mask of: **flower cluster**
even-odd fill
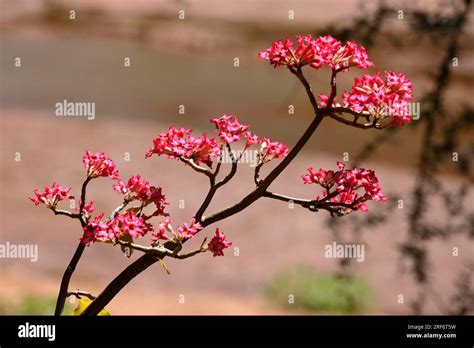
[[[152,245],[153,245],[157,244],[159,240],[169,240],[170,238],[166,234],[167,232],[173,234],[172,222],[172,218],[168,218],[161,222],[159,223],[156,230],[152,233],[151,238]]]
[[[273,141],[269,138],[264,137],[261,142],[261,146],[259,154],[261,161],[261,163],[265,163],[271,161],[272,159],[286,157],[288,153],[288,147],[280,142],[276,141]]]
[[[118,216],[105,222],[102,221],[104,214],[100,214],[90,221],[87,224],[83,229],[84,233],[80,241],[87,246],[96,241],[112,241],[116,238],[122,235],[129,235],[135,238],[143,236],[149,232],[153,232],[153,226],[146,222],[144,218],[140,217],[133,211],[129,211],[124,214]]]
[[[83,164],[87,170],[87,174],[89,178],[105,177],[109,177],[113,179],[118,179],[118,172],[116,168],[115,164],[112,159],[108,158],[103,152],[92,154],[88,149],[83,157]]]
[[[171,218],[167,218],[162,222],[158,224],[158,228],[152,235],[151,240],[154,245],[160,240],[168,240],[171,238],[165,233],[171,233],[176,239],[181,240],[193,238],[196,233],[203,229],[202,225],[200,223],[196,222],[194,218],[189,223],[185,223],[181,226],[176,227],[177,232],[173,229],[172,224],[173,220]]]
[[[83,211],[84,212],[86,213],[86,217],[91,215],[95,210],[94,203],[94,201],[90,201],[89,203],[84,204]],[[79,212],[80,210],[79,208],[82,203],[82,201],[80,200],[78,201],[78,205],[75,209],[75,211]]]
[[[404,74],[397,74],[392,71],[384,71],[385,81],[380,77],[380,71],[374,75],[364,74],[362,78],[356,77],[354,83],[350,92],[344,92],[342,96],[342,106],[347,107],[358,113],[367,112],[372,116],[379,118],[391,117],[392,125],[402,125],[410,122],[412,116],[410,113],[409,104],[413,99],[413,94],[412,83],[406,78]]]
[[[219,256],[224,256],[223,250],[231,246],[232,242],[228,241],[224,233],[219,231],[217,227],[215,234],[215,235],[208,244],[208,249],[212,252],[214,257]]]
[[[68,193],[72,189],[60,186],[55,182],[53,182],[51,187],[46,187],[42,193],[37,189],[33,190],[35,197],[28,197],[35,205],[39,205],[41,203],[45,204],[49,208],[54,210],[59,202],[63,200],[70,199],[74,199],[74,197]]]
[[[149,217],[143,216],[147,219],[153,216],[159,216],[157,215],[167,216],[168,214],[164,212],[165,206],[169,204],[166,200],[165,196],[162,193],[162,189],[151,186],[147,180],[142,179],[140,175],[134,175],[125,182],[119,179],[116,184],[113,185],[114,190],[124,195],[124,199],[127,203],[133,200],[138,200],[142,202],[142,206],[146,206],[151,203],[155,203],[157,210]]]
[[[374,65],[368,58],[365,48],[353,42],[349,41],[344,45],[338,40],[330,36],[322,36],[315,39],[310,35],[296,37],[296,44],[288,38],[274,42],[271,47],[259,53],[258,57],[269,61],[274,67],[283,66],[287,67],[292,66],[301,67],[305,65],[309,65],[316,69],[326,65],[333,70],[346,70],[351,67],[356,67],[366,69]]]
[[[179,237],[183,239],[187,239],[191,238],[198,232],[203,228],[201,224],[196,222],[194,218],[190,221],[190,223],[189,224],[185,223],[177,228],[178,234]]]
[[[167,133],[161,133],[153,141],[153,148],[146,153],[145,157],[148,158],[154,154],[161,155],[165,155],[169,158],[179,159],[180,158],[190,160],[197,164],[204,163],[209,166],[211,165],[213,157],[217,157],[220,152],[216,139],[210,138],[204,133],[199,137],[192,136],[192,129],[187,129],[183,127],[177,128],[175,126],[171,126]]]
[[[219,118],[211,119],[211,123],[215,125],[217,129],[216,129],[215,133],[221,138],[222,142],[230,144],[240,140],[241,136],[245,137],[250,136],[250,133],[248,132],[249,126],[240,124],[236,116],[232,115],[227,115],[225,114]]]
[[[359,210],[366,211],[368,210],[364,202],[370,200],[385,202],[387,199],[381,190],[378,180],[373,171],[361,168],[345,169],[345,164],[339,161],[337,165],[339,169],[338,171],[320,169],[316,171],[312,168],[307,168],[308,174],[302,175],[302,179],[305,184],[316,184],[324,188],[321,199],[318,195],[317,200],[340,203],[344,204],[335,208],[348,208],[348,210]],[[364,189],[363,195],[356,192],[359,189]]]

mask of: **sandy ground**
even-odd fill
[[[133,122],[122,119],[112,123],[108,120],[60,119],[50,114],[11,109],[2,111],[2,160],[1,227],[0,241],[21,244],[39,244],[39,261],[4,259],[0,263],[1,295],[41,292],[55,294],[63,269],[69,260],[81,234],[78,224],[63,217],[55,217],[43,207],[36,207],[27,199],[34,187],[42,187],[56,180],[63,185],[72,186],[76,196],[84,175],[81,158],[84,149],[106,152],[115,159],[122,178],[139,172],[156,185],[162,186],[171,204],[169,210],[177,224],[189,220],[206,191],[207,180],[174,161],[158,158],[145,160],[143,156],[155,134],[167,127],[162,124],[147,121]],[[234,256],[230,249],[222,259],[206,254],[187,260],[173,260],[166,262],[172,274],[167,276],[160,266],[150,268],[135,279],[115,300],[110,309],[116,313],[276,313],[280,311],[264,301],[263,285],[279,272],[297,264],[308,264],[321,273],[337,270],[337,260],[324,258],[324,246],[333,242],[334,238],[325,225],[327,215],[323,212],[316,214],[297,208],[291,209],[284,203],[262,199],[240,214],[207,229],[201,233],[209,236],[215,227],[220,227],[240,250],[239,256]],[[409,311],[407,304],[416,291],[409,277],[400,273],[400,261],[396,246],[406,238],[402,208],[392,211],[390,223],[364,233],[363,240],[367,246],[364,262],[354,264],[354,271],[367,279],[376,291],[377,303],[376,312],[401,314]],[[116,248],[98,244],[86,249],[70,288],[79,288],[96,294],[130,261]],[[469,257],[472,244],[458,237],[431,244],[433,275],[439,293],[447,297],[452,291],[453,277]],[[272,186],[273,191],[304,197],[312,197],[298,177],[309,166],[334,167],[335,157],[312,151],[303,153]],[[408,190],[412,184],[412,172],[372,162],[366,165],[375,169],[385,191],[395,193],[408,201]],[[239,174],[216,198],[209,212],[236,201],[251,189],[251,168],[243,164]],[[93,182],[87,198],[96,200],[97,211],[109,211],[119,204],[119,196],[112,189],[110,179],[100,179]],[[182,294],[190,300],[184,307],[176,299]],[[453,245],[461,248],[460,256],[452,257],[451,252]],[[201,240],[197,238],[185,247],[192,251]],[[432,302],[427,306],[428,313],[437,313],[437,306]],[[406,304],[397,304],[397,294],[405,294]],[[131,162],[122,161],[125,152],[131,153]],[[15,152],[21,152],[21,162],[14,161]],[[179,200],[186,202],[183,210],[178,207]],[[379,207],[370,205],[374,212]]]

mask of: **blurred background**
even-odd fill
[[[299,156],[271,186],[272,191],[307,198],[317,195],[302,184],[300,177],[308,167],[334,169],[336,161],[348,160],[348,166],[357,165],[375,170],[390,203],[369,205],[370,212],[336,218],[263,198],[239,214],[201,232],[208,236],[219,226],[239,250],[228,249],[224,258],[214,258],[208,253],[186,260],[167,260],[170,276],[157,264],[140,274],[106,308],[113,314],[307,314],[357,313],[368,314],[468,314],[474,310],[474,293],[473,126],[474,31],[471,1],[391,1],[321,0],[277,1],[159,0],[64,0],[0,0],[1,54],[1,161],[0,244],[38,244],[38,260],[0,258],[0,314],[52,314],[60,280],[82,233],[77,221],[54,215],[43,207],[36,207],[27,199],[35,188],[50,185],[53,180],[70,187],[77,197],[85,174],[81,160],[84,150],[104,151],[116,161],[122,180],[137,173],[165,191],[176,225],[189,221],[207,192],[208,180],[179,163],[162,158],[143,159],[155,136],[174,124],[212,133],[210,118],[233,113],[259,135],[277,139],[292,147],[313,117],[303,88],[286,69],[273,69],[268,63],[257,60],[257,53],[278,39],[299,34],[332,35],[341,40],[355,40],[366,47],[376,69],[404,72],[414,85],[415,101],[421,105],[421,117],[408,126],[381,131],[362,131],[326,119]],[[86,249],[69,287],[97,294],[130,262],[117,247],[98,243]],[[208,213],[239,200],[253,188],[253,169],[242,163],[236,177],[218,193]],[[89,185],[88,198],[96,202],[96,213],[112,211],[121,201],[110,180],[102,178]],[[325,245],[334,243],[362,243],[365,247],[364,262],[324,258]],[[55,104],[64,100],[75,102],[95,102],[96,118],[55,116]],[[316,94],[329,92],[329,71],[305,69]],[[355,70],[338,76],[339,91],[350,88],[354,77],[364,72]],[[201,237],[184,246],[188,251],[198,247]]]

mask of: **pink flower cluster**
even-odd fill
[[[198,232],[203,228],[200,223],[197,223],[193,217],[189,224],[185,223],[177,228],[178,234],[180,238],[188,239],[194,237],[194,235]]]
[[[288,154],[288,147],[280,142],[274,141],[269,138],[264,137],[261,142],[261,149],[259,155],[263,164],[272,160],[272,159],[286,157]]]
[[[236,116],[232,115],[227,115],[225,114],[219,118],[211,119],[211,123],[215,125],[217,129],[215,133],[221,138],[222,142],[230,144],[240,140],[241,136],[245,137],[250,136],[250,133],[248,132],[249,126],[240,124]]]
[[[53,182],[51,187],[46,187],[42,193],[37,189],[33,190],[35,197],[28,197],[35,205],[39,205],[41,203],[45,204],[49,209],[55,209],[58,203],[63,200],[70,199],[74,199],[74,197],[68,193],[72,189],[60,186],[55,182]]]
[[[149,218],[144,215],[144,219],[148,219],[152,216],[159,216],[157,215],[167,216],[168,214],[164,212],[165,206],[169,204],[166,200],[165,196],[162,193],[162,189],[151,186],[147,180],[142,179],[140,175],[132,175],[126,183],[119,179],[116,184],[113,185],[114,190],[125,195],[124,200],[128,201],[137,200],[141,201],[143,206],[146,206],[151,203],[154,203],[157,209]]]
[[[194,218],[189,223],[185,223],[181,226],[177,226],[177,232],[175,232],[172,226],[172,218],[167,218],[162,222],[158,224],[158,228],[152,235],[151,240],[153,244],[157,243],[160,240],[169,240],[170,238],[166,233],[170,233],[177,238],[181,240],[193,238],[196,233],[203,229],[202,225],[200,223],[196,222]]]
[[[232,242],[228,241],[224,233],[220,232],[219,228],[217,228],[215,234],[215,235],[208,244],[208,249],[212,252],[214,257],[219,256],[224,256],[223,250],[231,246]]]
[[[146,222],[144,218],[140,217],[133,211],[128,211],[127,213],[117,216],[109,221],[103,222],[101,221],[104,215],[103,213],[97,216],[83,228],[84,233],[80,241],[87,246],[96,241],[112,241],[116,238],[122,235],[129,235],[135,238],[143,236],[149,232],[153,232],[153,226]]]
[[[108,158],[103,152],[92,154],[88,149],[83,157],[83,164],[87,170],[87,174],[89,178],[105,177],[109,177],[113,179],[118,179],[118,172],[116,168],[115,164],[112,159]]]
[[[388,200],[382,192],[377,178],[372,170],[368,170],[361,168],[355,168],[349,170],[345,169],[345,164],[337,161],[338,171],[320,169],[316,171],[312,168],[307,168],[308,174],[302,175],[302,179],[305,184],[316,184],[324,188],[322,198],[318,197],[315,199],[319,200],[340,203],[353,206],[354,209],[348,207],[338,206],[333,206],[339,208],[348,208],[348,210],[357,210],[368,211],[365,201],[370,200],[384,202]],[[362,195],[356,192],[359,188],[364,190]],[[330,193],[331,188],[334,188],[334,192]]]
[[[90,201],[90,202],[85,204],[83,210],[86,214],[86,216],[90,216],[95,210],[94,203],[94,201]],[[78,206],[74,209],[78,212],[81,210],[79,208],[82,202],[80,199],[78,202]]]
[[[342,96],[342,106],[347,107],[358,113],[367,112],[378,118],[391,117],[392,125],[402,125],[410,122],[412,116],[410,113],[409,103],[413,100],[413,94],[412,83],[406,78],[404,74],[397,74],[392,71],[384,71],[385,81],[380,77],[380,71],[374,75],[364,74],[362,78],[356,77],[354,83],[350,92],[344,92]]]
[[[154,154],[161,155],[165,155],[169,158],[173,158],[177,159],[181,158],[185,159],[192,160],[197,164],[204,163],[209,166],[211,165],[213,157],[217,157],[220,153],[216,139],[210,138],[204,133],[199,137],[192,136],[192,129],[187,129],[183,127],[177,128],[175,126],[171,126],[167,133],[161,133],[153,141],[153,148],[146,153],[145,157],[148,158]]]
[[[374,65],[368,58],[365,48],[353,42],[349,41],[344,45],[338,40],[330,36],[322,36],[315,39],[310,35],[303,36],[299,35],[296,39],[296,44],[288,38],[281,40],[272,43],[271,47],[259,53],[258,57],[269,61],[275,68],[279,66],[292,66],[301,67],[305,65],[309,65],[316,69],[326,65],[333,70],[347,70],[347,68],[354,67],[365,69]]]

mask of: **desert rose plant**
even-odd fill
[[[76,211],[58,209],[60,201],[74,199],[69,188],[54,183],[42,192],[36,189],[31,199],[35,205],[43,204],[57,215],[62,215],[78,220],[82,228],[82,235],[76,250],[62,277],[55,313],[61,315],[67,296],[88,297],[90,303],[80,312],[84,315],[98,315],[111,300],[137,275],[158,261],[166,270],[165,257],[184,259],[209,251],[214,257],[223,256],[232,243],[218,227],[210,230],[210,226],[245,209],[261,197],[294,203],[311,211],[327,210],[331,215],[343,216],[355,211],[368,211],[366,201],[386,202],[374,171],[361,168],[345,168],[345,163],[337,162],[332,170],[308,168],[301,176],[302,184],[317,186],[310,190],[311,199],[297,198],[270,191],[270,185],[295,158],[324,119],[331,119],[349,126],[364,129],[379,129],[407,124],[411,119],[409,104],[412,100],[412,84],[404,75],[388,71],[356,77],[351,90],[343,92],[338,103],[336,76],[353,68],[366,69],[374,65],[368,58],[365,48],[350,41],[344,44],[331,36],[297,36],[296,43],[288,38],[274,42],[271,47],[258,54],[259,58],[267,61],[276,68],[283,67],[298,78],[304,87],[314,112],[313,120],[291,149],[280,142],[253,134],[248,125],[241,124],[235,115],[225,115],[212,119],[216,137],[194,134],[191,128],[172,126],[157,136],[145,157],[162,156],[182,162],[185,166],[209,178],[209,190],[202,203],[188,221],[177,226],[166,210],[168,203],[161,187],[153,186],[138,174],[124,180],[120,179],[115,163],[106,154],[86,151],[82,161],[86,171]],[[69,291],[69,282],[86,247],[92,247],[96,243],[108,243],[119,246],[128,257],[133,250],[144,253],[126,268],[96,297],[85,291]],[[220,187],[229,183],[236,173],[243,152],[256,150],[258,160],[253,178],[255,188],[235,204],[206,215],[206,210]],[[122,196],[121,204],[108,215],[103,212],[94,216],[94,203],[86,198],[87,187],[91,180],[106,178],[112,180],[110,187]],[[324,67],[331,69],[330,95],[320,94],[317,100],[303,72],[304,67],[317,70]],[[183,246],[186,241],[208,232],[210,239],[204,238],[199,249],[184,253]],[[233,161],[227,174],[221,175],[222,155],[226,150]],[[264,177],[260,176],[262,167],[272,161],[281,161]],[[148,242],[137,243],[146,237]],[[242,151],[233,151],[237,145]]]

